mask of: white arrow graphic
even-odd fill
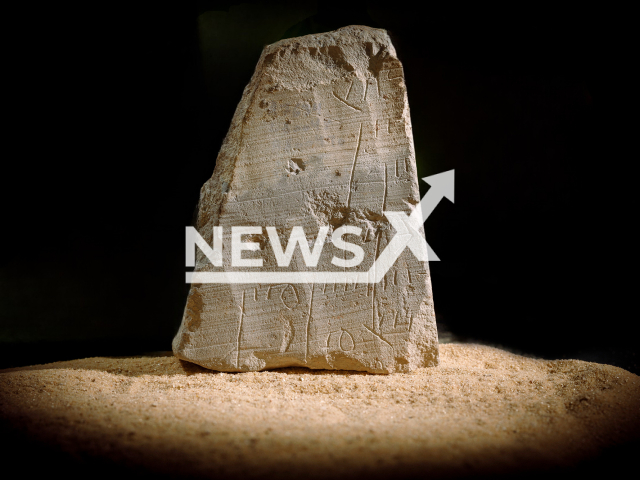
[[[421,179],[431,186],[429,190],[421,200],[420,205],[422,212],[422,223],[424,223],[433,211],[443,197],[448,198],[453,204],[454,200],[454,188],[455,172],[453,169],[442,173],[423,178]]]
[[[438,261],[439,259],[420,232],[420,228],[444,196],[454,203],[454,169],[442,173],[423,178],[431,187],[410,215],[403,212],[383,212],[397,233],[394,236],[367,272],[332,272],[328,271],[318,272],[309,271],[301,272],[254,272],[250,271],[234,272],[186,272],[186,283],[262,283],[267,284],[292,283],[377,283],[381,281],[405,248],[409,247],[419,261]]]

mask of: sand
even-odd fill
[[[61,458],[69,460],[65,465],[81,465],[127,472],[224,478],[282,478],[425,477],[532,472],[578,466],[614,445],[634,445],[640,437],[640,377],[619,368],[576,360],[550,361],[531,359],[486,346],[458,344],[442,344],[440,366],[403,374],[382,375],[289,368],[271,371],[232,374],[209,371],[164,353],[131,358],[92,358],[0,371],[0,411],[4,424],[17,443],[13,451],[26,450],[35,465],[42,459]]]

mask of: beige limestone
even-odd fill
[[[265,47],[249,85],[245,89],[218,156],[213,176],[201,189],[196,229],[208,244],[213,245],[213,226],[223,226],[223,267],[214,266],[198,248],[196,256],[196,272],[253,270],[231,266],[231,226],[263,226],[260,233],[242,239],[258,243],[259,251],[243,252],[243,258],[263,259],[262,271],[367,271],[395,234],[383,212],[388,211],[410,213],[420,199],[408,102],[402,67],[386,31],[360,26],[350,26],[331,32],[284,40]],[[346,369],[382,373],[403,372],[438,364],[438,343],[428,263],[419,260],[406,248],[382,281],[376,284],[308,284],[304,283],[256,284],[192,283],[180,329],[172,342],[176,357],[219,371],[250,371],[289,366],[302,366],[319,369]],[[364,260],[355,268],[334,266],[333,257],[349,259],[353,256],[326,240],[316,268],[306,266],[298,245],[288,268],[278,265],[265,227],[275,226],[283,250],[294,226],[302,226],[312,249],[321,227],[328,227],[328,240],[336,229],[345,225],[359,227],[360,235],[349,234],[343,238],[363,248]]]

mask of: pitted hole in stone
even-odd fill
[[[287,169],[288,173],[292,174],[297,175],[305,170],[306,166],[301,158],[291,158],[288,163]]]

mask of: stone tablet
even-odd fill
[[[386,31],[360,26],[350,26],[331,32],[284,40],[265,47],[249,85],[245,89],[218,156],[212,178],[201,188],[196,229],[209,246],[215,246],[214,227],[221,238],[222,263],[216,266],[198,247],[196,254],[195,272],[246,272],[248,283],[192,283],[182,321],[172,347],[176,357],[219,371],[252,371],[296,365],[319,369],[345,369],[381,373],[403,372],[438,364],[438,343],[428,262],[418,260],[410,248],[405,248],[379,283],[305,283],[294,279],[294,272],[366,272],[397,233],[383,212],[411,213],[420,200],[408,101],[402,67]],[[304,256],[305,239],[296,244],[287,264],[286,253],[294,227],[302,227],[310,253],[320,253],[315,267]],[[241,235],[242,242],[254,244],[256,250],[232,251],[232,230],[240,226],[252,226],[251,235]],[[281,283],[258,283],[249,272],[285,272]],[[357,252],[348,250],[340,239],[360,247],[364,255],[359,265]],[[246,259],[254,259],[261,267],[237,266]],[[336,239],[334,231],[347,226],[345,235]]]

